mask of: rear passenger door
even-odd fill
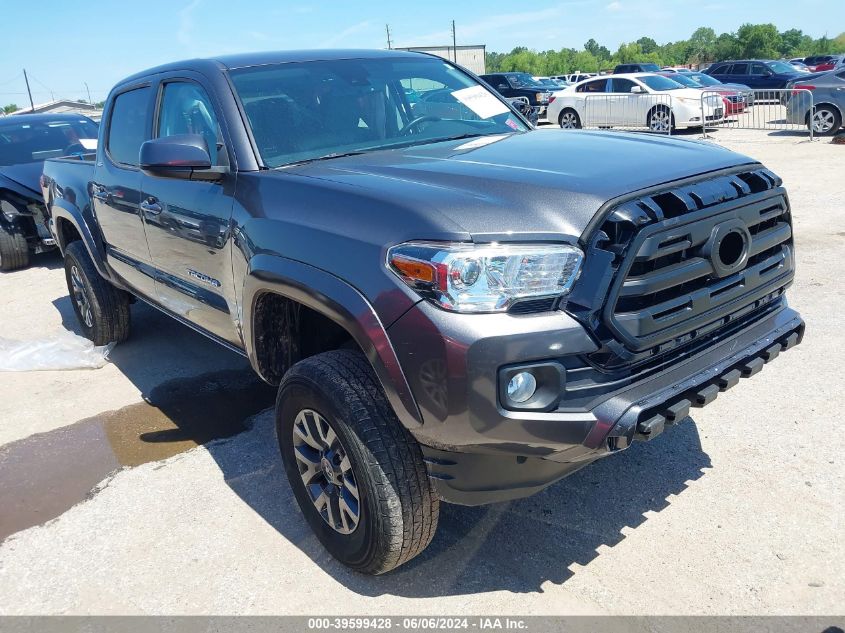
[[[736,63],[731,66],[729,70],[727,82],[744,84],[754,88],[756,87],[749,75],[749,63]]]
[[[116,275],[131,289],[141,295],[155,296],[155,287],[153,269],[140,210],[141,173],[138,166],[141,143],[149,138],[153,103],[153,90],[148,82],[123,88],[113,99],[104,121],[104,146],[98,156],[91,193],[94,212],[105,241],[107,262]]]
[[[585,82],[576,88],[579,99],[579,116],[583,127],[592,126],[605,126],[610,125],[609,120],[608,96],[606,90],[608,82],[607,76],[602,78]]]
[[[236,178],[232,152],[219,115],[220,109],[199,77],[179,75],[163,78],[157,88],[157,99],[152,131],[153,138],[199,133],[205,139],[213,166],[228,168],[220,181],[185,180],[142,174],[142,206],[151,257],[156,269],[157,293],[161,305],[169,311],[234,344],[239,345],[232,271],[231,246],[232,237],[230,224]]]

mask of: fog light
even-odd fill
[[[515,403],[523,403],[529,400],[534,394],[537,387],[537,383],[535,378],[530,372],[521,372],[514,375],[509,382],[507,386],[507,394],[509,399]]]

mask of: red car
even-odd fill
[[[743,113],[747,104],[745,96],[737,91],[726,87],[714,86],[703,86],[692,78],[686,77],[684,73],[666,73],[662,72],[657,74],[670,78],[686,87],[695,88],[711,93],[717,93],[722,96],[725,110],[724,111],[725,116]]]

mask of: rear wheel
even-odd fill
[[[580,119],[576,111],[570,108],[566,108],[560,113],[558,121],[561,128],[564,129],[580,129],[582,126]]]
[[[8,225],[0,224],[0,270],[5,271],[10,271],[26,267],[29,263],[30,254],[27,241],[23,232],[15,222]]]
[[[652,132],[661,133],[668,133],[675,128],[674,116],[668,106],[657,106],[649,112],[646,123],[648,127]]]
[[[81,240],[70,243],[65,252],[65,268],[67,285],[74,309],[84,336],[93,341],[95,345],[103,345],[113,342],[122,342],[128,337],[130,328],[129,294],[113,286],[99,274]]]
[[[822,105],[816,107],[812,114],[808,114],[807,121],[808,129],[812,124],[812,129],[814,134],[825,136],[833,135],[838,131],[842,124],[841,117],[838,111],[831,106],[826,105]]]
[[[395,416],[366,357],[357,350],[338,350],[320,354],[297,363],[286,374],[279,389],[276,410],[277,436],[287,476],[298,503],[308,523],[325,548],[342,563],[362,573],[381,574],[407,562],[425,549],[435,534],[439,511],[439,500],[428,477],[420,447]]]

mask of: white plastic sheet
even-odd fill
[[[113,343],[103,346],[96,346],[89,340],[69,332],[61,332],[48,338],[24,341],[11,340],[0,337],[0,371],[29,371],[99,369],[108,363],[108,356],[114,345]]]

